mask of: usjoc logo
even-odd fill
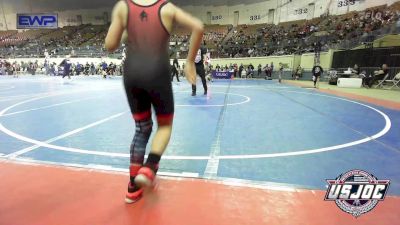
[[[55,29],[53,28],[58,28],[58,15],[56,14],[17,14],[17,29],[31,29],[46,28]]]
[[[389,180],[379,180],[371,174],[362,170],[352,170],[338,176],[335,180],[327,180],[328,184],[329,184],[325,198],[326,201],[335,201],[336,205],[345,212],[357,217],[372,210],[377,205],[379,201],[383,201],[387,193],[390,182]]]

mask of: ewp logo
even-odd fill
[[[28,29],[47,28],[58,28],[58,18],[57,14],[17,14],[17,28],[20,29]]]

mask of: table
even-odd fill
[[[348,88],[361,88],[362,86],[362,79],[360,78],[339,78],[337,82],[337,86],[339,87]]]

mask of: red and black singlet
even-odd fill
[[[167,52],[169,41],[169,37],[170,35],[164,25],[161,18],[161,10],[164,5],[169,2],[165,0],[159,0],[152,4],[147,6],[140,5],[136,3],[131,0],[126,0],[127,2],[129,11],[128,16],[127,30],[128,34],[128,45],[130,50],[142,53],[153,55],[157,55],[162,54]]]
[[[174,108],[174,102],[171,81],[171,75],[168,51],[169,39],[169,33],[162,23],[160,10],[168,2],[165,0],[157,0],[154,4],[147,6],[138,5],[131,0],[126,0],[129,10],[127,27],[128,37],[127,57],[124,63],[124,74],[123,79],[126,92],[131,111],[134,116],[135,120],[140,120],[147,119],[151,113],[151,106],[153,106],[156,113],[159,124],[167,124],[172,123]]]

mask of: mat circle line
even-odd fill
[[[246,99],[243,101],[234,103],[230,103],[226,104],[227,106],[231,106],[244,104],[250,102],[251,100],[251,98],[247,96],[239,94],[233,93],[216,92],[212,92],[212,93],[225,94],[238,96],[243,97]],[[215,104],[205,105],[187,104],[175,104],[175,106],[182,107],[220,107],[224,106],[224,104]],[[173,93],[192,93],[189,91],[176,91]]]
[[[244,159],[267,158],[285,157],[290,156],[305,155],[324,152],[336,150],[361,144],[381,137],[389,131],[391,127],[391,120],[386,114],[375,108],[362,103],[338,97],[307,92],[291,91],[281,91],[284,92],[292,92],[302,94],[316,95],[318,96],[331,98],[349,102],[360,105],[373,110],[381,115],[385,120],[385,125],[383,129],[374,135],[355,141],[343,144],[326,147],[315,149],[304,150],[280,153],[255,154],[249,155],[227,155],[215,156],[219,159]],[[17,139],[30,143],[55,150],[84,154],[117,157],[122,157],[129,158],[130,154],[108,152],[104,152],[80,149],[53,145],[18,134],[4,127],[2,123],[0,123],[0,130],[6,134]],[[162,159],[181,160],[206,160],[210,159],[210,156],[177,156],[165,155]],[[21,104],[52,96],[43,96],[20,102],[8,107],[0,112],[0,116],[7,112],[9,110]]]

